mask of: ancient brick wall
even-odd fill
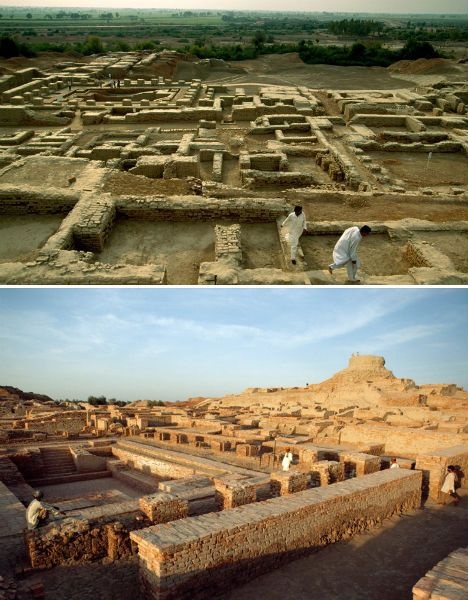
[[[274,222],[279,216],[283,216],[291,207],[286,203],[264,199],[242,198],[217,199],[203,197],[202,199],[192,196],[180,196],[163,199],[159,197],[122,196],[116,199],[117,213],[126,217],[146,220],[191,221],[227,219],[231,220],[235,219],[239,222]]]
[[[137,454],[133,451],[125,450],[119,447],[112,447],[112,454],[132,467],[162,477],[172,478],[187,477],[193,474],[193,469],[188,466],[180,465],[171,462],[157,457],[143,456]]]
[[[28,186],[0,184],[0,213],[5,214],[50,214],[65,213],[72,209],[79,200],[79,195],[69,190],[60,190],[46,189],[39,191],[32,189]]]
[[[311,477],[309,473],[290,471],[277,471],[271,473],[271,491],[273,496],[284,496],[308,489]]]
[[[78,433],[82,431],[86,424],[86,416],[84,412],[82,413],[77,413],[72,416],[55,414],[53,417],[46,418],[30,419],[25,422],[25,428],[28,430],[45,432],[52,434],[64,432],[73,433]]]
[[[428,453],[453,446],[454,438],[453,433],[446,433],[435,431],[421,430],[417,430],[401,427],[375,427],[371,425],[346,425],[340,432],[340,443],[344,445],[348,443],[369,444],[385,444],[385,452],[388,454],[408,456],[415,456]],[[468,443],[468,434],[458,434],[457,439],[463,444]]]
[[[142,596],[147,599],[188,598],[209,589],[211,593],[225,589],[228,583],[243,582],[262,573],[283,565],[285,561],[361,532],[397,512],[418,507],[420,503],[421,472],[393,469],[325,487],[308,490],[284,497],[277,498],[224,511],[150,527],[143,531],[131,533],[131,538],[137,543],[140,561]]]
[[[164,523],[187,517],[188,513],[188,501],[184,499],[179,498],[175,495],[167,492],[157,492],[157,493],[145,496],[139,499],[139,505],[141,510],[153,524]]]
[[[27,555],[33,568],[48,568],[59,565],[83,564],[109,556],[113,558],[123,558],[135,553],[135,545],[130,542],[129,531],[144,527],[150,524],[138,508],[138,500],[124,502],[80,510],[80,518],[69,518],[52,522],[50,524],[27,533],[25,539]]]

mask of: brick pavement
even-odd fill
[[[12,492],[0,481],[0,538],[21,533],[26,525],[25,516],[25,508]]]

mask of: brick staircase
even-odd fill
[[[50,478],[53,477],[60,477],[75,474],[77,471],[70,451],[68,447],[52,447],[48,448],[40,448],[42,458],[44,463],[44,477]]]
[[[108,477],[112,475],[109,471],[104,471],[79,473],[76,468],[69,447],[57,446],[55,447],[44,447],[40,448],[41,455],[44,466],[43,472],[40,478],[31,478],[28,482],[31,486],[38,487],[63,483],[68,483]]]

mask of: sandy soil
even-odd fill
[[[243,255],[243,264],[244,268],[252,269],[259,268],[282,268],[282,255],[276,223],[247,223],[241,225],[241,243]]]
[[[77,161],[73,162],[66,158],[54,157],[53,161],[43,156],[32,156],[27,158],[24,164],[13,165],[10,169],[1,176],[0,181],[3,184],[28,184],[32,186],[59,188],[70,188],[70,183],[69,178],[74,177],[78,179],[87,166],[85,162]]]
[[[408,218],[414,218],[438,222],[468,220],[468,205],[457,200],[435,201],[428,195],[427,202],[415,201],[410,201],[405,195],[401,195],[398,200],[393,198],[391,202],[380,197],[374,197],[367,200],[364,206],[358,207],[342,202],[322,202],[318,200],[301,199],[300,192],[287,192],[286,197],[293,204],[299,201],[303,207],[308,220],[327,221],[346,220],[360,222],[368,221],[397,220]]]
[[[457,233],[455,232],[424,232],[413,234],[413,239],[417,241],[424,241],[428,242],[450,258],[457,270],[468,274],[468,233],[464,232]]]
[[[167,264],[167,278],[169,284],[197,284],[199,267],[201,262],[214,261],[214,224],[201,222],[171,222],[139,221],[119,219],[116,224],[103,251],[98,258],[100,262],[113,264],[120,263],[137,265],[156,264]]]
[[[463,186],[468,184],[468,158],[462,154],[446,153],[434,153],[428,161],[428,154],[424,153],[382,152],[367,152],[373,161],[387,169],[394,178],[405,181],[407,189],[412,190],[422,187],[432,187],[436,188],[448,186]]]
[[[107,192],[118,195],[179,195],[193,194],[192,186],[190,181],[179,179],[154,179],[126,172],[113,172],[107,179],[103,187],[103,192]]]
[[[228,84],[234,83],[240,86],[244,84],[281,85],[306,86],[312,88],[360,89],[385,89],[414,88],[417,77],[432,78],[431,81],[440,81],[445,76],[441,73],[417,75],[411,74],[407,75],[398,71],[394,72],[384,67],[343,67],[331,65],[306,65],[300,59],[297,53],[291,53],[280,55],[266,55],[254,60],[241,61],[227,64],[245,69],[245,73],[236,73],[213,71],[208,74],[206,81]]]
[[[384,234],[376,234],[368,237],[362,242],[359,248],[359,257],[362,264],[361,269],[369,275],[382,276],[401,274],[406,274],[411,265],[403,258],[403,244],[395,243]],[[313,270],[325,269],[332,261],[332,253],[339,236],[322,235],[318,236],[306,236],[302,237],[300,242],[304,252],[304,256],[309,268]]]
[[[37,255],[37,250],[41,248],[50,236],[56,232],[63,219],[63,215],[0,215],[0,262],[8,262],[17,261],[24,262],[35,259]]]

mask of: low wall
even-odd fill
[[[80,518],[68,518],[61,521],[56,521],[26,534],[25,539],[27,554],[32,567],[40,569],[61,565],[83,564],[106,557],[115,559],[127,557],[135,553],[136,548],[131,543],[128,532],[151,524],[139,509],[138,499],[125,502],[96,507],[79,511]]]
[[[449,448],[453,446],[454,438],[453,433],[398,427],[393,427],[375,426],[364,424],[366,425],[346,425],[340,432],[340,444],[344,445],[357,443],[362,444],[385,444],[385,452],[390,455],[416,456],[438,451],[443,448]],[[468,434],[458,434],[458,438],[462,444],[468,443]]]
[[[72,209],[79,200],[79,195],[69,190],[45,190],[37,191],[26,184],[20,185],[0,184],[0,214],[57,214],[66,213]]]
[[[116,199],[116,207],[118,215],[141,220],[192,221],[214,221],[218,219],[234,219],[239,222],[270,222],[287,213],[290,207],[284,200],[274,199],[232,198],[222,199],[194,196],[174,196],[169,199],[158,197],[122,196]]]
[[[76,468],[79,473],[86,472],[104,471],[107,467],[107,462],[106,458],[94,455],[82,448],[78,448],[70,447],[70,451]]]
[[[422,473],[399,469],[392,469],[336,484],[215,513],[150,527],[142,531],[131,533],[131,538],[138,546],[142,598],[149,599],[190,598],[207,590],[211,593],[225,589],[228,583],[243,582],[264,572],[282,566],[284,562],[337,541],[351,537],[400,511],[420,507]]]
[[[156,456],[143,456],[136,453],[139,449],[131,450],[127,450],[115,446],[112,450],[114,455],[131,467],[156,476],[167,478],[171,478],[187,477],[194,474],[194,468],[189,466],[185,466],[174,463],[169,460],[165,460]]]

